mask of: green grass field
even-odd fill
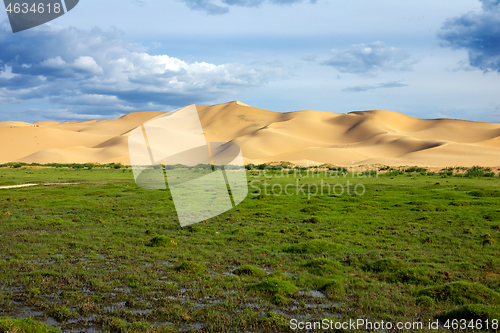
[[[169,190],[145,190],[135,186],[131,168],[34,168],[21,166],[0,168],[0,186],[30,183],[78,183],[73,185],[39,186],[0,190],[0,332],[54,332],[40,321],[63,331],[81,332],[283,332],[292,331],[290,320],[312,322],[326,319],[333,324],[361,318],[375,322],[421,322],[424,330],[386,330],[392,332],[426,331],[429,321],[452,324],[453,319],[467,319],[468,328],[460,331],[476,331],[478,320],[493,333],[500,318],[500,177],[474,171],[456,178],[450,170],[437,175],[414,168],[410,174],[393,171],[370,177],[358,177],[352,174],[312,176],[248,172],[249,195],[240,205],[224,214],[186,228],[180,228]],[[306,193],[322,182],[335,187],[336,193]],[[288,183],[291,195],[278,194]],[[349,332],[348,328],[324,331]],[[306,191],[297,191],[297,184]]]

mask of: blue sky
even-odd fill
[[[137,111],[155,110],[168,111],[190,104],[212,104],[238,100],[253,106],[275,111],[291,111],[307,109],[345,113],[358,110],[385,109],[423,118],[457,118],[470,120],[500,122],[500,0],[421,0],[417,1],[375,0],[177,0],[81,0],[72,11],[48,24],[15,34],[11,32],[4,10],[0,15],[0,120],[18,120],[22,121],[106,119]]]

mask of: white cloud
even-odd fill
[[[403,49],[387,46],[383,42],[377,41],[369,44],[353,44],[349,49],[343,50],[335,49],[331,50],[332,57],[328,60],[323,62],[323,64],[336,68],[339,72],[346,73],[366,74],[378,71],[407,71],[412,69],[412,65],[418,62],[409,56]]]
[[[257,63],[248,65],[235,63],[215,64],[204,62],[189,62],[166,55],[151,55],[140,45],[127,43],[120,39],[117,31],[106,32],[96,28],[89,31],[72,28],[59,28],[48,25],[49,33],[16,35],[15,43],[12,34],[0,34],[0,61],[6,65],[4,70],[0,73],[0,97],[19,102],[24,100],[45,98],[61,107],[52,110],[67,110],[76,114],[115,114],[118,110],[137,111],[148,109],[153,106],[161,110],[170,109],[194,103],[210,103],[218,98],[236,93],[242,89],[264,85],[269,81],[287,76],[288,72],[277,64]]]
[[[468,53],[468,60],[470,66],[483,70],[483,72],[496,71],[500,73],[500,0],[480,0],[483,4],[481,13],[470,12],[459,17],[448,19],[443,25],[438,34],[443,46],[449,47],[455,49],[465,49]],[[463,67],[467,70],[470,67]]]
[[[391,82],[368,85],[362,85],[350,87],[348,87],[342,90],[344,92],[361,92],[378,89],[383,88],[392,88],[405,87],[409,85],[405,84],[404,84],[398,81],[393,81]]]
[[[12,67],[7,65],[5,65],[3,71],[0,71],[0,78],[9,79],[11,79],[15,77],[17,75],[12,73]]]

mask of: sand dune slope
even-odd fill
[[[236,101],[228,103],[210,106],[197,106],[198,111],[207,141],[232,141],[241,147],[246,163],[256,163],[287,161],[303,165],[313,165],[327,163],[339,165],[368,164],[438,166],[500,166],[500,124],[447,119],[419,119],[389,111],[358,111],[345,114],[315,111],[301,111],[281,113],[255,108]],[[92,120],[81,122],[61,122],[43,121],[32,124],[12,121],[0,122],[0,140],[4,143],[0,152],[0,162],[14,161],[48,163],[93,162],[103,163],[118,162],[129,164],[128,147],[128,133],[146,121],[164,113],[160,112],[140,112],[125,115],[117,119],[100,121]]]

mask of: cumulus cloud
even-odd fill
[[[204,11],[211,15],[219,15],[229,13],[229,6],[250,7],[259,7],[264,3],[268,3],[278,5],[288,5],[305,2],[316,4],[317,0],[222,0],[218,2],[214,0],[179,0],[186,4],[190,9]]]
[[[485,72],[492,71],[500,72],[500,0],[479,0],[483,3],[481,12],[470,12],[459,17],[450,19],[445,22],[438,34],[443,46],[455,49],[465,49],[468,53],[468,59],[470,66],[481,69]]]
[[[96,28],[89,31],[75,28],[58,28],[47,24],[48,33],[16,34],[0,33],[0,103],[14,103],[32,99],[44,99],[59,106],[51,111],[64,111],[65,116],[72,112],[75,119],[84,114],[112,115],[134,111],[171,109],[194,103],[209,103],[223,96],[229,96],[242,89],[262,85],[276,78],[284,77],[289,73],[278,64],[260,63],[248,65],[235,63],[215,64],[204,62],[189,63],[180,59],[166,55],[150,55],[143,46],[127,43],[122,40],[118,31],[106,31]]]
[[[398,81],[394,81],[385,83],[369,85],[364,85],[349,87],[342,90],[344,92],[362,92],[366,91],[379,89],[384,88],[390,88],[405,87],[409,85],[405,84],[404,84]]]
[[[349,49],[343,50],[335,49],[331,50],[332,57],[328,60],[322,63],[335,68],[340,72],[345,73],[368,74],[378,71],[406,71],[412,69],[412,65],[416,63],[416,60],[412,58],[402,49],[385,45],[383,42],[378,41],[368,44],[354,44]]]
[[[484,10],[490,10],[495,8],[499,6],[500,4],[500,0],[478,0],[483,3],[482,4]]]

